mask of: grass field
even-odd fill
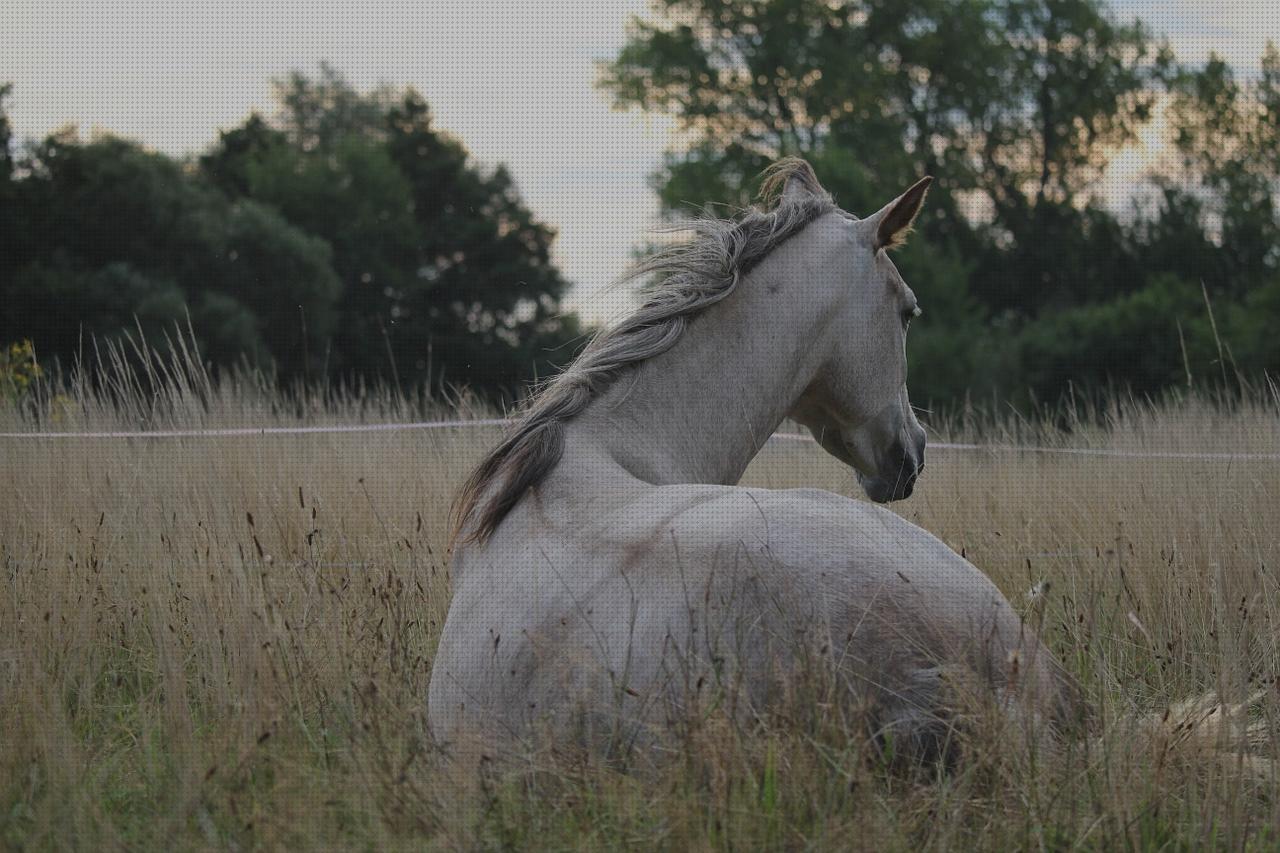
[[[1098,735],[1054,749],[1015,748],[995,736],[973,735],[963,764],[945,776],[903,772],[881,763],[856,734],[800,719],[745,731],[712,719],[654,771],[625,774],[585,758],[535,757],[527,768],[468,777],[441,764],[422,719],[434,644],[448,606],[450,583],[444,547],[449,496],[498,431],[464,430],[170,439],[0,439],[0,846],[22,849],[476,848],[863,849],[1273,848],[1280,844],[1277,780],[1264,763],[1175,745],[1168,726],[1142,727],[1180,700],[1214,690],[1233,700],[1261,692],[1250,708],[1258,757],[1275,759],[1280,693],[1280,461],[1158,459],[934,450],[915,496],[893,508],[966,554],[1021,608],[1032,585],[1051,582],[1039,619],[1047,642],[1082,682],[1099,720]],[[282,395],[244,378],[216,385],[194,370],[166,374],[157,366],[149,393],[120,371],[96,393],[79,386],[0,410],[0,431],[354,423],[411,420],[436,411],[422,402],[368,391],[331,399]],[[1230,407],[1198,399],[1112,406],[1065,432],[1004,416],[934,425],[933,439],[1128,450],[1280,452],[1280,412],[1273,394],[1260,392]],[[746,482],[775,488],[809,484],[854,495],[852,475],[808,442],[775,442],[752,464]]]

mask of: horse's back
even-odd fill
[[[1018,656],[1035,668],[1038,646],[998,590],[982,573],[931,535],[885,509],[816,490],[769,490],[692,485],[648,488],[603,513],[549,516],[536,501],[524,500],[485,546],[464,548],[455,557],[458,586],[433,669],[429,717],[441,734],[467,729],[493,734],[526,732],[538,719],[563,727],[568,720],[605,719],[655,725],[727,683],[731,675],[743,692],[744,706],[766,703],[801,666],[836,667],[855,682],[913,705],[933,701],[933,685],[920,686],[948,666],[960,665],[1002,682]]]

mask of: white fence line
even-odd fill
[[[1172,459],[1263,460],[1280,460],[1280,453],[1226,452],[1133,451],[1087,448],[1061,448],[1037,446],[938,442],[928,441],[926,450],[939,449],[1001,453],[1054,454],[1127,458]],[[772,438],[785,439],[812,440],[809,436],[800,434],[774,434]]]
[[[77,432],[1,432],[0,439],[58,440],[63,439],[154,439],[360,433],[463,428],[508,425],[511,421],[503,419],[475,419],[369,424],[283,427],[251,427],[206,429]],[[929,449],[999,453],[1049,454],[1125,458],[1201,460],[1280,460],[1280,453],[1251,452],[1130,451],[1108,449],[1047,447],[1043,446],[932,442],[927,445]],[[811,436],[795,433],[775,433],[770,439],[812,441]]]

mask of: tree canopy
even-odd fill
[[[1257,332],[1260,311],[1277,303],[1277,130],[1280,125],[1280,61],[1269,47],[1261,78],[1242,85],[1217,57],[1202,68],[1185,67],[1139,23],[1119,23],[1100,0],[747,0],[660,0],[602,72],[600,82],[619,108],[661,112],[675,117],[684,137],[654,180],[667,213],[687,216],[691,203],[747,204],[756,189],[755,176],[778,155],[807,157],[842,206],[860,215],[872,212],[925,173],[937,178],[916,239],[903,250],[898,263],[930,309],[910,344],[913,394],[934,405],[973,395],[1045,400],[1074,388],[1116,384],[1151,393],[1193,375],[1222,375],[1205,297],[1242,373],[1280,370],[1276,349]],[[1158,107],[1172,130],[1184,171],[1153,182],[1154,210],[1119,216],[1114,198],[1143,192],[1138,185],[1107,193],[1108,165],[1155,118]]]
[[[1121,22],[1098,0],[658,0],[599,75],[617,107],[670,114],[683,132],[653,180],[666,214],[678,218],[710,203],[735,208],[751,201],[761,171],[780,155],[805,156],[845,209],[869,214],[926,173],[937,178],[915,239],[897,257],[929,311],[911,334],[912,392],[923,405],[946,406],[974,397],[1028,402],[1110,385],[1150,394],[1197,379],[1274,375],[1280,368],[1280,339],[1268,328],[1280,312],[1280,52],[1269,45],[1257,73],[1242,74],[1217,57],[1189,67],[1141,24]],[[411,89],[355,90],[324,65],[316,75],[294,73],[276,83],[277,113],[250,116],[195,158],[180,162],[108,135],[84,140],[72,130],[18,146],[0,105],[0,343],[31,338],[42,359],[72,360],[89,339],[139,328],[153,341],[188,323],[210,362],[268,364],[284,378],[363,378],[439,388],[462,385],[505,397],[570,360],[582,329],[558,307],[568,286],[549,256],[555,232],[527,210],[506,168],[478,168],[460,143],[435,128],[426,99]],[[1167,135],[1167,162],[1143,180],[1116,186],[1115,158],[1154,130]]]
[[[523,383],[569,359],[581,330],[558,306],[568,284],[549,259],[554,230],[533,219],[506,170],[475,167],[461,144],[434,129],[426,101],[413,90],[358,93],[326,66],[316,78],[296,73],[277,84],[278,116],[252,115],[193,162],[180,162],[109,135],[83,141],[74,130],[62,131],[15,155],[0,102],[0,181],[6,250],[0,264],[0,340],[32,339],[42,359],[74,360],[93,336],[108,337],[140,329],[153,344],[189,322],[205,357],[217,365],[243,360],[274,369],[283,378],[378,378],[407,385],[464,386],[493,394],[514,395]]]

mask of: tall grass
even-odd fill
[[[1262,758],[1275,759],[1280,649],[1280,461],[1179,460],[933,450],[916,496],[893,507],[973,560],[1040,626],[1046,641],[1081,681],[1098,718],[1097,733],[1050,751],[1009,740],[995,722],[971,728],[961,764],[949,773],[903,772],[818,700],[747,730],[712,715],[684,733],[673,755],[643,772],[623,772],[589,756],[537,753],[522,768],[480,771],[442,763],[422,719],[431,658],[451,593],[445,542],[449,497],[499,431],[481,427],[461,430],[149,439],[0,439],[0,816],[0,844],[22,848],[490,847],[732,849],[764,847],[842,849],[1272,846],[1280,843],[1276,780],[1220,755],[1174,747],[1179,735],[1157,725],[1169,706],[1211,690],[1233,700],[1263,693],[1250,707]],[[371,422],[441,413],[433,402],[376,389],[279,389],[248,371],[212,377],[192,358],[158,359],[140,351],[107,353],[94,369],[43,382],[32,396],[0,406],[0,431],[166,428]],[[1152,403],[1119,398],[1064,429],[1011,416],[974,414],[934,426],[936,440],[1112,449],[1280,453],[1280,411],[1270,391],[1230,400],[1191,396]],[[774,441],[751,466],[745,481],[769,487],[816,486],[855,496],[852,474],[808,443]],[[1049,593],[1033,605],[1025,593],[1047,580]]]

